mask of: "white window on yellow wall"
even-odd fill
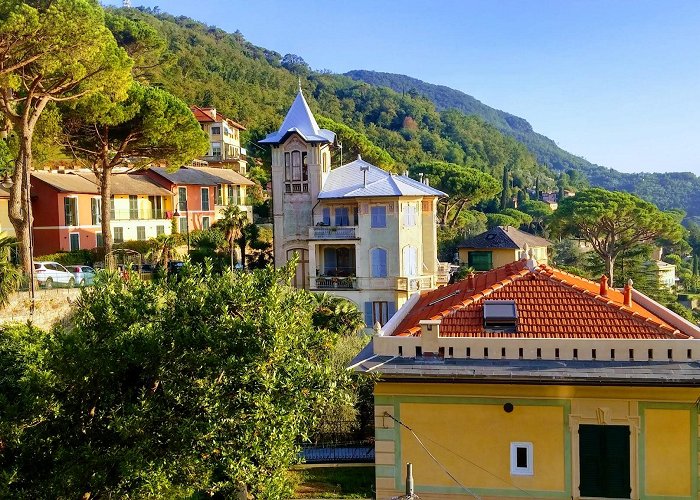
[[[410,246],[406,246],[403,250],[403,262],[404,276],[418,276],[418,269],[417,248]]]
[[[534,474],[533,451],[533,444],[530,442],[510,442],[510,469],[511,475],[518,475],[522,476]]]
[[[416,225],[417,212],[416,207],[413,203],[405,203],[404,206],[404,226],[411,227]]]

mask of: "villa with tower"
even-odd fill
[[[353,301],[364,312],[367,326],[384,325],[410,296],[421,291],[432,290],[447,282],[449,266],[437,261],[436,210],[438,198],[447,195],[423,182],[385,171],[361,159],[331,169],[331,149],[336,143],[335,133],[319,127],[300,89],[279,130],[270,134],[260,142],[271,145],[275,265],[281,267],[296,256],[298,260],[294,282],[297,287],[319,292],[329,292]]]

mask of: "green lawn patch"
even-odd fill
[[[292,471],[298,481],[295,491],[295,498],[322,498],[337,499],[372,498],[374,494],[374,487],[375,475],[373,466],[365,467],[334,467],[314,468]]]

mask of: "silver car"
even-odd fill
[[[35,277],[39,285],[48,288],[52,288],[57,285],[71,287],[75,286],[76,281],[72,273],[67,270],[64,266],[56,262],[34,262]]]
[[[72,273],[75,278],[75,282],[80,286],[85,286],[92,285],[94,281],[95,274],[95,270],[91,267],[86,265],[72,265],[66,267]]]

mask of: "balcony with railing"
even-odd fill
[[[327,290],[351,290],[358,289],[358,279],[352,276],[319,276],[310,278],[310,289]]]
[[[414,292],[421,290],[430,290],[436,287],[436,275],[425,275],[427,276],[413,277],[398,277],[396,280],[396,289],[400,291]]]
[[[126,209],[124,210],[111,210],[111,220],[117,221],[140,220],[153,220],[168,219],[168,212],[162,209],[140,210],[134,210]]]
[[[358,226],[328,226],[318,225],[310,228],[309,233],[309,238],[317,240],[338,240],[359,239],[358,234]]]

